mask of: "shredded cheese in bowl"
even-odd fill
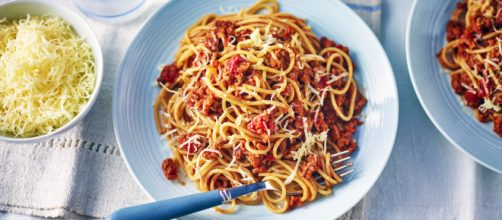
[[[17,137],[32,137],[49,133],[65,125],[82,111],[93,94],[96,83],[96,66],[94,56],[91,47],[82,37],[78,36],[69,24],[57,16],[29,16],[16,20],[0,19],[0,133]]]

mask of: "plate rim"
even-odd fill
[[[137,41],[138,37],[145,27],[155,17],[165,8],[172,4],[176,0],[169,0],[152,13],[140,26],[132,39],[127,47],[127,49],[120,61],[120,63],[115,73],[115,76],[112,97],[112,117],[114,134],[120,151],[121,160],[125,162],[129,174],[131,174],[135,182],[151,201],[157,201],[152,195],[145,187],[136,174],[133,170],[131,165],[127,157],[123,152],[123,145],[119,136],[120,131],[118,123],[118,114],[115,112],[118,112],[117,95],[120,79],[121,78],[125,63],[124,64],[125,59],[131,52],[131,45]]]
[[[413,62],[410,57],[411,53],[411,42],[410,42],[412,22],[415,16],[416,8],[418,4],[419,0],[414,0],[408,16],[405,39],[405,46],[406,60],[408,72],[412,83],[415,94],[417,97],[423,110],[424,110],[429,119],[433,124],[448,141],[454,146],[467,156],[483,166],[492,170],[498,173],[502,173],[502,168],[498,168],[482,160],[481,158],[468,151],[452,138],[443,127],[436,119],[433,113],[429,109],[428,105],[423,98],[419,88],[418,87],[417,82],[415,78],[414,68]]]
[[[399,97],[395,75],[393,67],[385,50],[380,40],[366,22],[341,0],[336,0],[329,3],[343,8],[338,10],[346,11],[352,17],[357,20],[362,24],[362,28],[367,30],[369,33],[367,37],[372,39],[376,42],[375,47],[382,52],[384,61],[382,65],[387,67],[390,79],[392,94],[392,98],[389,105],[390,105],[395,114],[388,114],[389,119],[392,123],[390,132],[388,132],[390,141],[388,149],[380,160],[383,161],[383,165],[374,171],[375,178],[372,179],[371,184],[367,184],[365,188],[361,188],[362,196],[358,199],[349,204],[348,208],[342,211],[339,216],[334,216],[337,218],[348,212],[350,210],[365,197],[368,193],[376,184],[388,163],[395,146],[399,124]],[[173,3],[180,0],[170,0],[160,7],[145,20],[138,30],[128,47],[123,57],[117,70],[113,89],[112,110],[114,131],[118,146],[121,151],[121,156],[134,180],[140,187],[145,194],[153,201],[158,201],[145,187],[133,170],[131,165],[128,160],[126,154],[122,153],[123,145],[119,137],[120,131],[118,123],[117,106],[117,90],[121,76],[124,69],[124,60],[131,52],[131,45],[137,41],[138,37],[143,30],[151,21],[154,18]]]

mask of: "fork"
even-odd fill
[[[171,219],[179,217],[227,203],[243,195],[258,191],[267,190],[281,191],[276,188],[268,181],[262,181],[264,182],[259,182],[227,189],[221,189],[170,199],[124,208],[118,210],[112,213],[107,219],[116,220],[151,219]],[[332,159],[336,159],[332,164],[334,167],[335,172],[344,171],[338,176],[343,177],[353,172],[353,169],[345,170],[353,165],[351,162],[344,163],[352,158],[349,155],[339,159],[338,158],[351,152],[349,151],[343,151],[331,155]],[[321,176],[318,176],[314,179],[321,184],[324,184]],[[296,192],[291,193],[287,193],[288,196],[300,194]]]

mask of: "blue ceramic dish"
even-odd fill
[[[360,148],[353,159],[355,172],[348,177],[345,183],[336,186],[332,195],[320,198],[300,208],[281,215],[273,214],[262,205],[250,206],[241,205],[235,214],[225,215],[208,210],[184,217],[188,219],[308,219],[314,217],[318,219],[335,219],[355,205],[369,190],[379,177],[391,153],[395,138],[398,120],[398,101],[396,85],[391,66],[382,47],[368,26],[342,2],[330,0],[314,1],[280,1],[281,10],[306,19],[318,36],[326,36],[350,48],[350,54],[357,66],[356,75],[361,89],[369,101],[363,113],[364,125],[358,130],[357,139]],[[158,74],[158,66],[172,61],[177,50],[179,41],[188,27],[205,14],[236,10],[254,4],[253,0],[236,1],[230,0],[207,1],[187,0],[176,0],[170,2],[161,8],[146,22],[130,46],[121,64],[116,78],[113,102],[114,125],[121,152],[131,172],[146,193],[156,200],[171,198],[198,192],[190,181],[184,186],[166,180],[161,169],[161,163],[170,153],[155,129],[152,105],[159,91],[154,82]]]
[[[429,0],[422,1],[415,1],[408,23],[406,39],[406,46],[407,60],[410,76],[416,93],[425,111],[434,124],[451,143],[483,165],[498,172],[502,172],[502,139],[492,131],[493,123],[480,123],[474,116],[472,110],[462,104],[460,97],[455,94],[450,85],[450,78],[445,70],[441,69],[435,55],[445,44],[446,24],[458,0],[443,1]]]

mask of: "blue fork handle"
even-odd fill
[[[107,219],[114,220],[125,220],[148,219],[171,219],[186,215],[220,205],[225,202],[229,202],[231,200],[246,194],[254,192],[265,188],[265,182],[259,182],[253,184],[241,186],[229,189],[214,190],[212,191],[201,193],[170,199],[129,207],[120,209],[112,213]]]

